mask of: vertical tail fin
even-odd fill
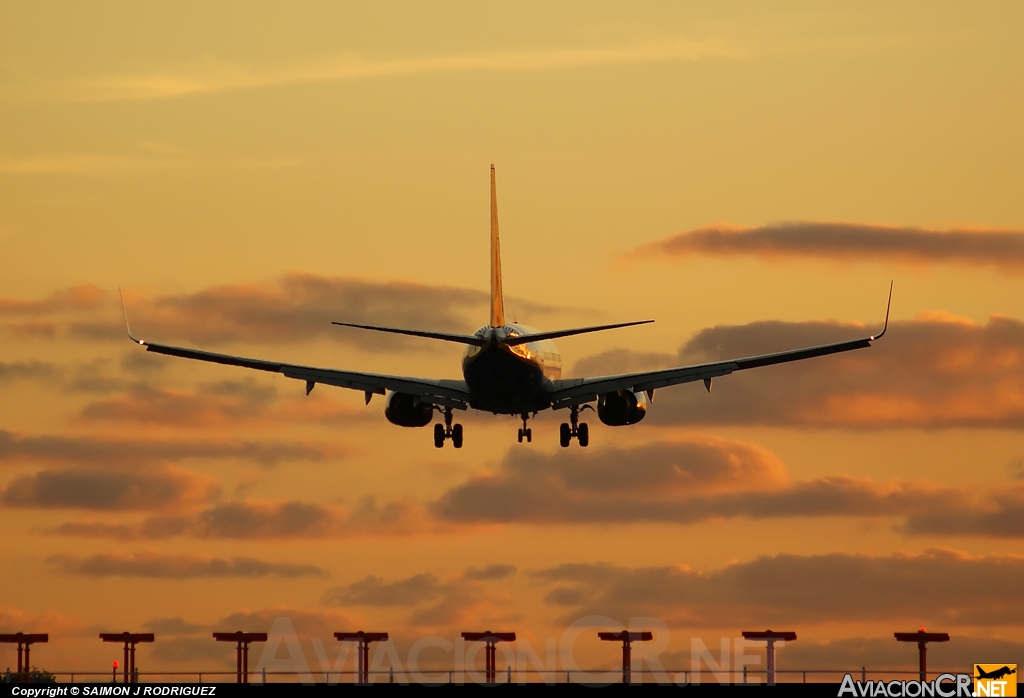
[[[505,325],[503,301],[499,238],[496,193],[495,171],[493,163],[491,169],[491,242],[490,246],[491,260],[491,302],[490,323],[491,327],[500,327]]]

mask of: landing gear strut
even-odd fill
[[[532,430],[526,426],[529,415],[524,412],[521,416],[523,427],[518,430],[518,442],[522,443],[524,439],[530,444],[532,441]]]
[[[589,405],[582,406],[574,405],[570,407],[570,423],[562,423],[560,426],[560,444],[563,448],[568,447],[573,437],[577,439],[581,447],[587,447],[589,443],[589,428],[587,423],[579,423],[578,418],[579,412],[583,409],[594,409]]]
[[[444,425],[440,424],[435,424],[434,431],[434,444],[436,448],[442,448],[446,439],[451,439],[453,445],[456,449],[460,449],[463,444],[463,428],[461,424],[452,424],[452,407],[446,407],[444,408],[436,408],[444,414]]]

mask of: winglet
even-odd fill
[[[893,282],[891,281],[886,313],[885,320],[882,332],[877,335],[874,335],[869,338],[871,342],[872,341],[879,339],[884,335],[887,329],[888,322],[891,305],[891,301],[893,285]]]
[[[134,342],[145,347],[145,342],[133,336],[130,327],[124,302],[123,297],[123,292],[119,286],[119,295],[127,333],[130,339]]]
[[[490,326],[495,327],[501,327],[505,325],[503,302],[498,219],[496,192],[495,167],[492,163],[490,172],[491,200],[491,242],[490,246],[491,266],[491,309]]]

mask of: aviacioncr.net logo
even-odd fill
[[[1000,696],[1017,696],[1017,664],[974,664],[974,696],[979,697]]]

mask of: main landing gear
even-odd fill
[[[560,426],[560,444],[563,448],[568,447],[573,437],[577,439],[581,447],[587,447],[589,443],[589,429],[587,423],[578,423],[578,413],[583,409],[594,409],[589,405],[584,405],[581,407],[577,405],[570,406],[570,423],[562,423]]]
[[[529,443],[532,443],[532,430],[527,427],[528,414],[524,413],[521,417],[524,426],[518,430],[518,442],[522,443],[524,439]]]
[[[439,423],[434,426],[434,444],[436,448],[442,448],[446,439],[451,439],[453,445],[456,449],[460,449],[463,444],[463,428],[461,424],[452,424],[452,408],[446,407],[442,409],[438,408],[444,415],[444,425]]]

